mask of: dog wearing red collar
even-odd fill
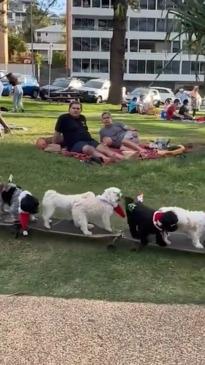
[[[130,233],[133,238],[140,240],[140,248],[141,248],[147,245],[149,241],[149,235],[155,235],[156,239],[156,244],[160,246],[165,246],[170,243],[167,236],[167,232],[172,232],[177,230],[177,226],[178,220],[177,216],[173,211],[168,211],[165,213],[157,211],[151,208],[144,205],[141,196],[135,200],[129,197],[125,197],[125,205],[127,217],[127,221],[129,226]]]

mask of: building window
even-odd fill
[[[137,62],[136,60],[130,60],[129,63],[129,73],[132,74],[136,74],[138,69]]]
[[[147,0],[140,0],[140,8],[143,9],[147,9]]]
[[[85,7],[90,7],[91,0],[82,0],[82,6]]]
[[[165,19],[157,19],[157,31],[160,32],[165,32]]]
[[[193,62],[192,60],[191,65],[191,74],[198,75],[199,73],[199,62]]]
[[[102,59],[100,61],[100,72],[103,73],[108,73],[108,60]]]
[[[92,3],[92,7],[98,7],[96,8],[101,7],[101,5],[100,0],[93,0]]]
[[[104,52],[109,52],[110,50],[110,39],[108,38],[102,38],[101,41],[101,51]]]
[[[74,37],[73,40],[73,51],[81,51],[81,38]]]
[[[152,61],[148,60],[147,63],[147,68],[146,72],[149,74],[154,74],[155,72],[155,65],[154,61]]]
[[[148,0],[148,9],[153,10],[157,9],[156,8],[156,0]]]
[[[183,61],[182,64],[182,74],[186,74],[189,75],[190,73],[191,67],[191,65],[190,61]]]
[[[102,8],[109,8],[109,0],[102,0]]]
[[[168,65],[167,66],[164,70],[164,73],[167,74],[179,74],[180,64],[180,62],[178,61],[172,61],[171,63],[167,62],[164,66]]]
[[[204,76],[205,72],[205,62],[201,62],[200,65],[200,74],[203,74]]]
[[[90,18],[85,19],[81,18],[75,18],[74,20],[73,29],[77,30],[84,29],[93,30],[94,28],[94,19],[88,19]]]
[[[99,19],[98,22],[98,28],[101,30],[112,30],[113,28],[113,24],[112,19]]]
[[[134,60],[130,60],[129,63],[129,73],[140,73],[144,74],[145,72],[145,61],[142,60],[138,61]]]
[[[99,38],[91,38],[90,40],[91,42],[91,46],[90,44],[91,51],[99,51],[100,50],[99,43]]]
[[[99,59],[92,59],[91,62],[91,72],[98,73],[99,71]]]
[[[139,43],[139,51],[142,52],[142,51],[149,52],[154,52],[155,50],[155,41],[145,40],[140,40]]]
[[[73,72],[81,72],[81,60],[79,59],[73,59]]]
[[[82,59],[82,72],[88,72],[89,74],[90,70],[90,59]]]
[[[173,53],[176,53],[180,51],[180,41],[173,41]]]
[[[138,52],[138,45],[139,41],[136,39],[131,39],[130,42],[130,52]]]
[[[138,31],[139,29],[139,19],[137,18],[130,18],[130,31]]]
[[[73,7],[81,7],[81,0],[73,0]]]
[[[82,38],[81,43],[82,51],[90,51],[90,38]]]
[[[155,61],[155,74],[160,74],[158,73],[162,72],[163,66],[163,62],[161,61]]]

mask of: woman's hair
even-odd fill
[[[79,105],[80,107],[81,112],[82,110],[82,104],[78,101],[72,101],[69,105],[69,112],[71,108],[73,105]]]
[[[101,114],[101,117],[102,119],[104,115],[107,115],[111,117],[111,113],[106,111]]]

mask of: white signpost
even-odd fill
[[[48,57],[49,73],[49,98],[50,96],[50,92],[51,76],[51,68],[52,64],[53,52],[53,43],[50,43],[49,46],[48,53]]]

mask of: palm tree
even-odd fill
[[[179,2],[179,0],[172,0],[175,7],[169,10],[168,15],[170,14],[179,20],[181,24],[181,29],[179,32],[178,36],[185,34],[187,37],[187,47],[190,53],[196,53],[198,58],[199,54],[204,54],[205,50],[205,24],[204,20],[205,16],[205,2],[201,0],[183,0]]]
[[[126,34],[127,22],[127,16],[128,4],[133,8],[137,9],[139,6],[139,0],[112,0],[112,4],[114,12],[113,19],[113,35],[111,40],[110,61],[110,80],[111,84],[108,101],[113,104],[119,104],[122,96],[121,93],[123,82],[124,71],[125,51]]]

